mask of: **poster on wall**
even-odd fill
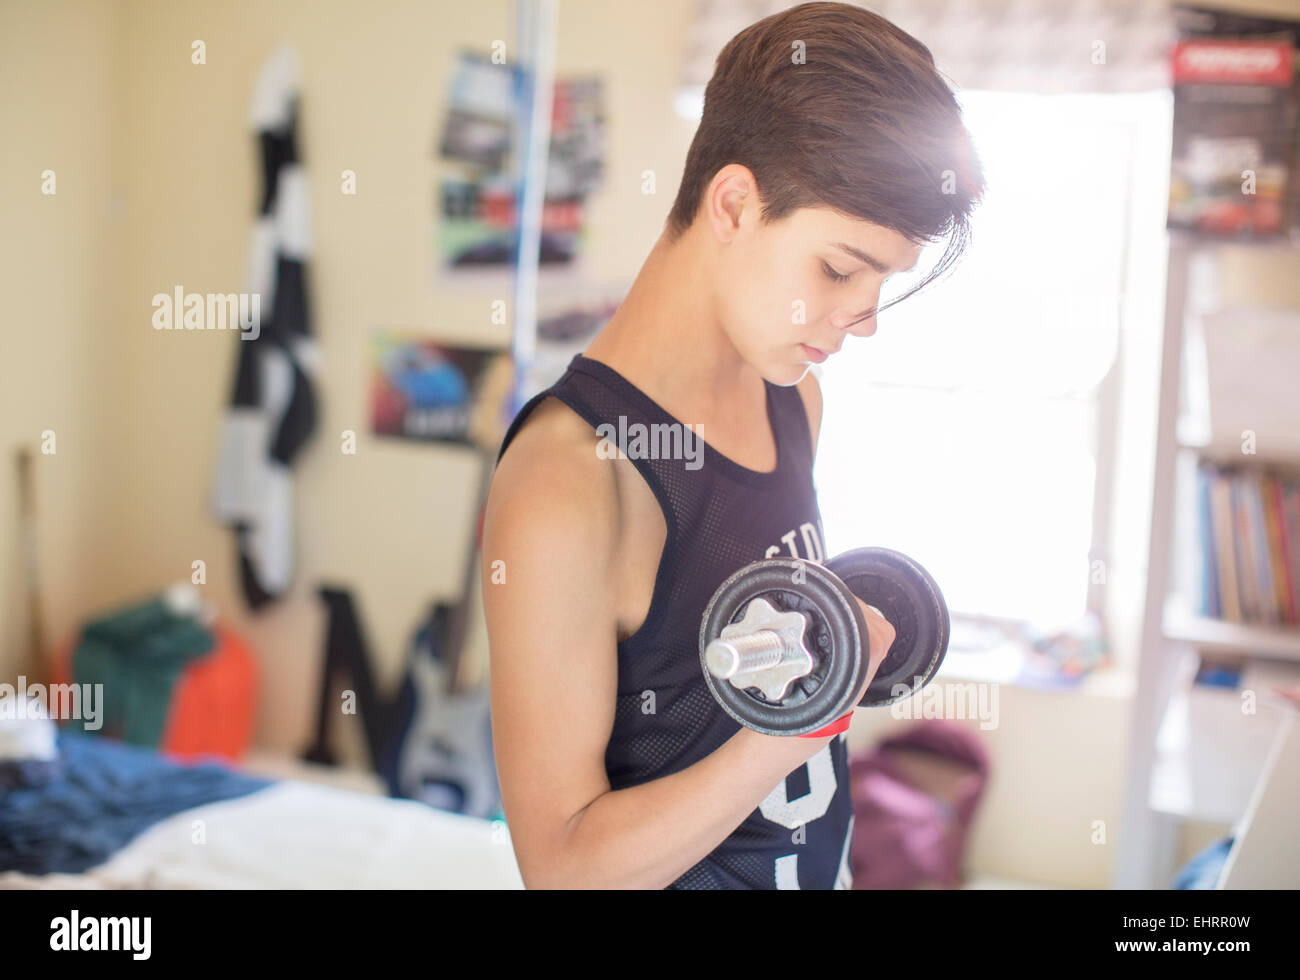
[[[1274,238],[1283,232],[1294,115],[1291,97],[1293,49],[1289,41],[1258,41],[1213,38],[1182,41],[1175,46],[1173,67],[1175,102],[1169,214],[1168,226],[1191,229],[1212,236]]]
[[[441,271],[460,272],[475,269],[509,271],[515,263],[517,220],[513,123],[522,86],[517,67],[494,63],[489,57],[471,52],[460,53],[449,88],[448,104],[437,148],[443,174],[435,193],[435,255]],[[551,130],[539,252],[541,267],[570,265],[577,257],[585,233],[587,196],[601,184],[604,163],[603,83],[599,77],[556,78],[552,107]]]
[[[1300,50],[1300,22],[1176,5],[1175,19],[1180,37],[1172,52],[1174,107],[1168,227],[1186,229],[1214,237],[1248,239],[1300,238],[1300,128],[1297,124],[1297,107],[1300,103],[1300,76],[1295,63]]]
[[[370,361],[371,425],[375,435],[419,442],[438,442],[490,448],[499,446],[509,421],[514,373],[509,355],[499,349],[453,346],[410,333],[379,328],[371,332]]]
[[[538,325],[532,360],[521,382],[520,399],[525,400],[558,380],[576,354],[583,352],[610,319],[625,296],[628,287],[623,284],[602,284],[582,283],[563,290],[553,288],[539,298]]]

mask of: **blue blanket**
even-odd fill
[[[154,751],[72,731],[61,731],[57,738],[62,766],[61,776],[42,785],[0,790],[0,871],[13,870],[30,874],[79,873],[102,863],[155,822],[186,809],[246,795],[272,784],[269,780],[247,777],[216,763],[182,764],[168,760]]]

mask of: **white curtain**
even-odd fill
[[[1174,14],[1166,0],[878,0],[857,4],[893,22],[930,48],[938,68],[955,88],[1044,93],[1133,92],[1169,87],[1169,53],[1176,36]],[[795,5],[784,0],[698,0],[698,12],[687,41],[682,83],[687,90],[701,92],[712,72],[716,56],[729,39],[752,22]]]

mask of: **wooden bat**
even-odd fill
[[[35,678],[43,682],[46,680],[45,639],[38,568],[36,499],[33,454],[29,447],[19,447],[16,456],[16,462],[20,516],[20,548],[26,588],[27,610],[27,646],[28,668]]]

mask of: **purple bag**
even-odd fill
[[[851,854],[854,889],[902,889],[920,887],[959,887],[963,881],[962,859],[970,826],[990,773],[988,755],[977,733],[962,725],[944,720],[926,720],[895,736],[882,740],[873,750],[850,759],[851,790],[855,816]]]

